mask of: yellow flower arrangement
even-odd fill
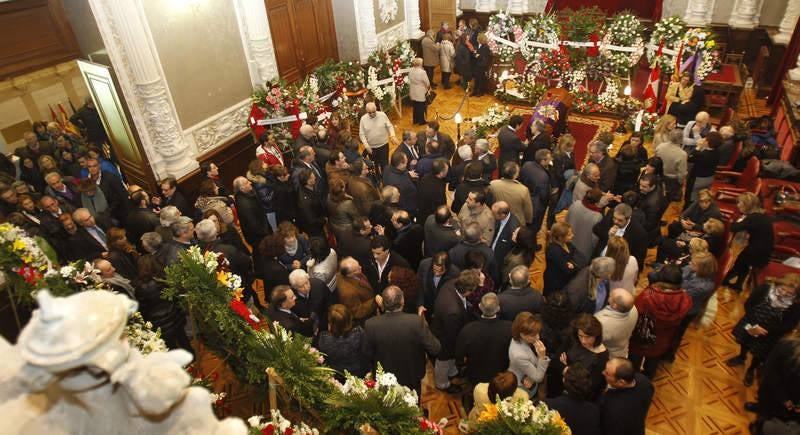
[[[557,411],[552,411],[554,414],[553,418],[553,422],[562,430],[562,433],[566,434],[571,433],[571,429],[569,427]]]
[[[242,299],[243,297],[243,289],[241,288],[237,288],[233,293],[233,298],[238,301]]]
[[[228,280],[229,282],[229,274],[227,271],[221,270],[216,272],[217,280],[218,282],[227,287],[229,285]]]
[[[712,49],[716,46],[716,42],[713,40],[711,40],[706,42],[706,48],[708,49]]]
[[[479,415],[478,422],[486,422],[496,420],[498,416],[498,410],[495,404],[488,403],[484,405],[484,409]]]
[[[23,250],[27,247],[26,246],[24,241],[20,239],[15,239],[12,245],[12,249],[15,251],[19,251]]]

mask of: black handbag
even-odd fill
[[[654,321],[647,311],[644,313],[639,315],[638,319],[631,336],[631,341],[641,345],[651,345],[656,342],[655,325]],[[647,291],[652,291],[648,289]]]
[[[435,91],[431,90],[426,94],[426,104],[430,104],[433,102],[437,95]]]

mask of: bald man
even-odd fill
[[[495,221],[495,227],[492,241],[489,246],[494,253],[494,258],[498,264],[502,264],[506,256],[515,244],[512,238],[514,232],[522,225],[515,215],[511,212],[511,208],[507,202],[501,200],[494,203],[491,208]]]
[[[365,106],[366,113],[361,117],[359,125],[359,137],[366,153],[370,154],[376,165],[378,172],[382,171],[388,163],[389,141],[398,142],[395,133],[393,125],[385,113],[377,110],[375,103],[371,102]]]
[[[603,339],[603,343],[609,351],[609,357],[614,357],[627,358],[630,338],[638,318],[638,313],[634,303],[634,297],[629,291],[623,288],[616,288],[611,291],[608,301],[608,305],[594,315],[602,323]]]

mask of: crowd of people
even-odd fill
[[[97,145],[63,131],[58,124],[36,125],[14,153],[20,160],[19,170],[5,158],[0,164],[0,210],[4,219],[28,230],[59,262],[92,261],[107,285],[138,300],[142,315],[160,329],[168,346],[192,350],[184,313],[160,297],[165,267],[179,260],[179,253],[192,245],[224,254],[233,272],[243,277],[246,300],[262,314],[293,332],[313,338],[332,369],[363,376],[379,363],[401,383],[420,392],[428,358],[432,359],[434,385],[443,392],[463,395],[474,419],[485,403],[511,396],[541,400],[560,412],[575,434],[642,434],[654,390],[651,380],[661,362],[673,360],[687,327],[705,315],[706,304],[717,289],[718,262],[727,246],[725,222],[708,187],[716,166],[731,164],[731,149],[742,133],[737,126],[712,127],[707,113],[701,112],[679,129],[674,115],[663,115],[655,131],[654,154],[645,150],[643,137],[635,132],[611,157],[614,135],[604,132],[587,145],[588,162],[574,162],[575,139],[568,132],[554,140],[537,121],[522,129],[523,118],[514,115],[498,132],[498,159],[486,139],[470,129],[457,141],[440,130],[437,121],[426,122],[424,130],[397,132],[386,114],[368,102],[355,139],[347,122],[335,113],[324,128],[311,116],[301,128],[291,153],[283,153],[271,131],[264,133],[246,173],[225,184],[216,164],[204,161],[196,201],[189,200],[171,176],[159,181],[157,193],[123,181],[122,174]],[[752,356],[743,382],[750,386],[761,366],[797,364],[797,346],[778,341],[798,324],[800,276],[790,273],[774,283],[751,288],[743,317],[733,332],[742,352],[727,364],[742,365]],[[766,265],[772,250],[772,226],[756,195],[743,192],[736,201],[741,217],[730,225],[730,232],[749,234],[750,241],[723,281],[740,292],[752,270]],[[747,405],[766,416],[797,417],[796,409],[784,406],[799,390],[786,389],[781,397]],[[536,252],[544,249],[543,289],[531,288],[531,266]],[[668,204],[685,199],[685,209],[675,222],[662,222]],[[647,250],[656,249],[656,265],[644,281]],[[264,285],[265,305],[253,290],[256,279]],[[536,242],[542,226],[547,234],[545,247]],[[448,43],[452,33],[442,32],[432,37]],[[785,359],[774,362],[776,345]]]

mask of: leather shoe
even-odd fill
[[[437,387],[438,390],[449,394],[460,394],[462,391],[462,387],[459,386],[454,384],[450,384],[447,388],[443,389]]]
[[[744,407],[745,410],[749,412],[757,413],[759,409],[758,404],[757,402],[745,402]]]
[[[736,357],[731,358],[726,361],[726,365],[730,367],[740,366],[744,364],[745,363],[745,359],[744,358],[740,356],[736,356]]]
[[[743,383],[747,387],[753,386],[752,385],[754,381],[754,371],[752,371],[748,370],[745,375]]]

